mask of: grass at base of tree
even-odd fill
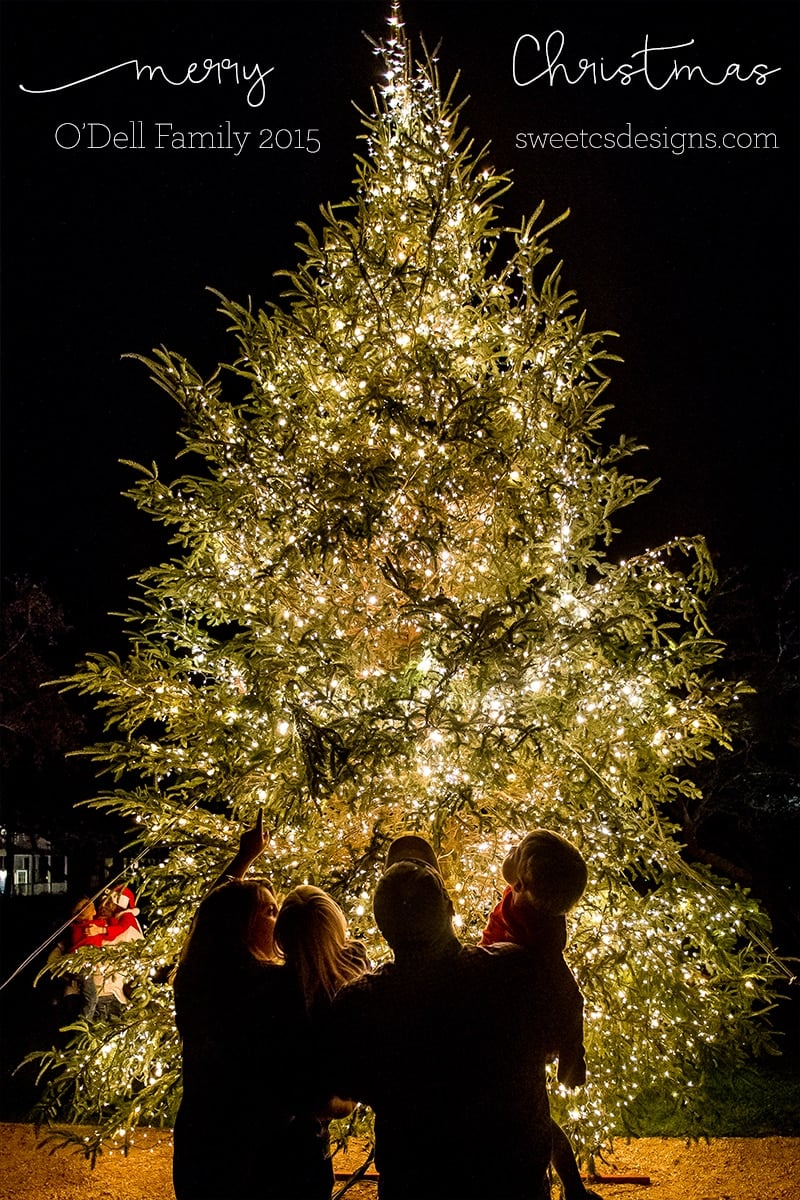
[[[618,1132],[618,1136],[712,1138],[731,1137],[800,1136],[800,1073],[778,1066],[761,1066],[742,1069],[721,1075],[706,1082],[706,1098],[699,1113],[690,1111],[683,1097],[675,1097],[662,1088],[655,1087],[642,1094],[632,1108],[632,1127]]]

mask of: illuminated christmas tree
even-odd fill
[[[132,493],[139,507],[172,531],[176,557],[143,573],[127,659],[93,654],[71,684],[96,697],[108,720],[108,740],[92,751],[119,785],[97,800],[135,824],[146,938],[103,954],[137,985],[120,1021],[89,1025],[52,1058],[43,1111],[97,1124],[90,1150],[107,1131],[171,1119],[177,1101],[178,1055],[168,974],[199,900],[261,807],[273,838],[268,868],[280,892],[306,879],[332,891],[377,958],[384,952],[371,921],[371,897],[389,841],[401,831],[419,830],[434,841],[454,897],[461,936],[475,940],[498,896],[500,865],[510,845],[531,827],[551,827],[579,845],[590,867],[590,889],[570,920],[569,961],[586,995],[587,1088],[552,1101],[577,1146],[591,1153],[613,1131],[633,1126],[640,1097],[656,1079],[690,1107],[709,1068],[741,1059],[768,1040],[764,1020],[780,969],[768,946],[768,921],[749,895],[685,861],[669,803],[692,789],[691,766],[726,743],[725,716],[737,690],[718,665],[723,648],[707,629],[703,605],[715,576],[702,538],[679,539],[620,561],[613,548],[616,515],[653,486],[623,470],[637,446],[601,444],[608,354],[601,334],[587,332],[574,298],[542,264],[550,252],[539,212],[515,231],[502,225],[497,201],[508,186],[459,130],[459,105],[441,92],[434,62],[412,65],[397,12],[377,49],[385,74],[366,128],[354,199],[324,210],[321,234],[310,231],[283,301],[261,313],[221,300],[238,348],[236,360],[205,380],[179,355],[161,350],[147,361],[154,379],[179,403],[192,470],[171,484],[144,469]]]

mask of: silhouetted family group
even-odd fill
[[[480,946],[462,944],[454,933],[452,904],[433,847],[413,833],[392,842],[373,899],[375,921],[394,958],[372,971],[362,945],[349,940],[344,914],[329,895],[314,886],[296,887],[279,906],[269,883],[243,876],[267,846],[260,819],[242,835],[238,853],[198,909],[175,976],[175,1008],[183,1055],[183,1095],[175,1125],[173,1177],[177,1200],[330,1200],[333,1182],[327,1123],[362,1102],[373,1109],[380,1200],[546,1200],[550,1195],[549,1168],[552,1161],[569,1200],[592,1195],[584,1187],[567,1136],[550,1118],[545,1065],[558,1059],[558,1080],[570,1089],[585,1083],[582,996],[562,954],[566,941],[565,916],[586,889],[587,869],[578,849],[556,833],[539,829],[527,834],[502,864],[507,889],[487,922]]]

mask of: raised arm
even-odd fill
[[[243,878],[250,866],[264,851],[268,844],[268,839],[263,830],[263,810],[259,809],[255,824],[242,833],[239,840],[239,849],[208,889],[201,903],[218,887],[231,878],[239,879]],[[197,919],[197,913],[192,920],[187,938],[181,951],[180,958],[183,962]]]
[[[239,849],[221,873],[214,881],[210,890],[225,882],[227,878],[243,878],[249,868],[267,848],[269,841],[263,830],[263,809],[259,809],[255,825],[242,833],[239,840]]]

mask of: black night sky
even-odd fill
[[[128,354],[166,343],[206,372],[235,352],[207,287],[259,306],[282,290],[273,272],[296,264],[296,221],[319,225],[318,206],[350,196],[359,120],[353,103],[368,107],[376,62],[361,31],[380,36],[387,5],[370,3],[38,3],[4,3],[3,201],[3,575],[28,573],[59,597],[88,648],[103,649],[119,637],[119,622],[105,615],[126,608],[130,576],[164,554],[164,538],[120,494],[134,477],[118,460],[158,461],[165,475],[174,474],[176,412]],[[460,69],[459,94],[470,96],[464,120],[495,166],[514,174],[503,212],[512,225],[544,199],[546,217],[572,210],[550,239],[592,328],[614,330],[624,363],[613,367],[607,437],[626,433],[651,447],[633,465],[662,483],[626,517],[621,553],[681,535],[704,532],[722,570],[746,567],[766,594],[798,560],[796,8],[794,4],[610,4],[430,0],[403,6],[409,32],[436,46],[445,83]],[[191,63],[208,59],[269,68],[261,105],[233,75],[177,86]],[[519,148],[542,132],[614,134],[617,148]],[[173,131],[209,130],[226,142],[229,130],[250,133],[243,150],[177,148]],[[592,83],[587,61],[608,76],[626,61],[641,64],[646,37],[650,46],[679,46],[650,56],[650,78]],[[718,82],[734,62],[740,75],[722,84],[684,79],[663,83],[674,58]],[[683,149],[688,134],[736,134],[738,149]],[[550,84],[543,45],[563,33],[562,66]],[[173,84],[137,76],[131,61],[162,66]],[[671,141],[667,148],[624,148],[637,133]],[[760,85],[748,76],[759,63],[774,71]],[[771,148],[754,149],[756,134],[774,135]]]

